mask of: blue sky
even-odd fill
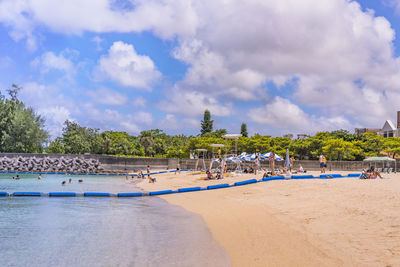
[[[386,119],[395,119],[400,97],[400,44],[396,36],[400,30],[400,0],[355,1],[339,0],[272,1],[247,1],[133,0],[92,0],[82,1],[30,0],[0,0],[0,87],[3,93],[14,83],[23,87],[20,97],[46,119],[46,125],[53,137],[59,135],[66,119],[76,120],[80,125],[107,130],[117,130],[137,134],[146,129],[159,128],[170,134],[198,134],[204,109],[210,109],[215,122],[213,128],[225,128],[231,133],[239,132],[241,122],[247,123],[249,132],[278,136],[288,133],[314,133],[322,130],[347,129],[352,131],[356,127],[381,127]]]

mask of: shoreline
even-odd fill
[[[400,248],[394,244],[400,242],[400,220],[396,216],[400,211],[398,190],[400,174],[390,174],[391,179],[362,181],[356,178],[349,178],[325,180],[294,180],[272,181],[225,189],[159,196],[172,204],[178,205],[203,217],[217,243],[226,250],[231,260],[232,266],[243,266],[288,265],[292,266],[373,265],[400,265]],[[147,191],[154,190],[174,189],[187,186],[202,186],[221,183],[230,183],[252,178],[261,178],[261,175],[248,174],[240,177],[228,177],[222,180],[203,181],[194,176],[182,173],[155,175],[157,182],[149,185],[147,179],[135,185]],[[382,229],[394,229],[389,237],[382,236]],[[372,205],[366,205],[372,199],[381,199],[378,204],[375,200]],[[320,172],[309,172],[314,175]],[[379,245],[373,244],[378,240]],[[339,172],[344,174],[349,172]]]

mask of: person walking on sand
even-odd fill
[[[259,170],[259,159],[258,154],[255,158],[254,162],[255,164],[255,169],[254,173],[256,176],[257,172],[258,168]]]
[[[147,175],[149,178],[150,174],[150,167],[151,166],[147,165]]]

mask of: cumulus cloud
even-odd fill
[[[43,53],[40,57],[36,57],[31,63],[31,67],[39,68],[41,73],[44,74],[50,72],[51,70],[55,70],[63,72],[66,76],[66,78],[71,80],[76,73],[76,67],[72,61],[67,55],[73,56],[79,53],[74,50],[65,50],[58,55],[50,51]]]
[[[128,97],[125,95],[113,90],[111,90],[107,88],[100,88],[100,89],[92,91],[88,91],[87,94],[94,102],[101,104],[108,105],[112,105],[116,106],[123,105],[127,103]]]
[[[231,109],[231,105],[227,104],[223,104],[219,102],[216,98],[201,92],[196,91],[184,90],[179,88],[175,88],[170,92],[168,92],[168,99],[164,100],[159,103],[159,108],[165,111],[172,113],[176,113],[188,116],[195,116],[203,114],[205,109],[208,109],[213,115],[220,116],[227,116],[232,113]]]
[[[153,61],[147,56],[137,54],[133,46],[120,41],[118,42],[114,42],[110,48],[107,55],[103,55],[100,59],[95,73],[97,78],[100,78],[104,75],[110,79],[124,86],[137,88],[151,90],[151,86],[156,80],[160,78],[161,74],[156,68]]]
[[[172,52],[173,57],[186,64],[188,68],[182,81],[178,81],[167,94],[167,99],[159,103],[159,107],[170,114],[180,114],[191,117],[200,115],[207,107],[216,115],[225,116],[231,114],[230,101],[258,101],[263,103],[259,112],[274,104],[281,107],[285,104],[292,108],[291,112],[312,121],[321,118],[343,127],[349,121],[368,127],[391,116],[398,106],[395,100],[400,94],[400,60],[393,54],[395,33],[387,19],[375,15],[372,10],[363,10],[356,1],[340,0],[269,1],[261,0],[244,1],[144,0],[139,0],[128,6],[115,5],[119,1],[95,0],[82,2],[77,0],[66,1],[34,0],[3,0],[0,4],[0,21],[7,25],[11,36],[16,40],[25,39],[35,45],[35,32],[38,25],[66,34],[80,34],[86,31],[99,33],[110,32],[135,32],[150,31],[164,40],[174,38],[176,46]],[[133,46],[117,41],[99,61],[98,70],[102,75],[125,86],[150,90],[152,83],[161,76],[150,57],[137,54]],[[274,99],[265,106],[266,101],[271,101],[267,96],[281,94],[266,87],[266,83],[274,83],[279,91],[291,80],[295,80],[287,98]],[[315,109],[325,115],[315,118],[303,110]],[[394,0],[383,0],[397,7],[399,2]],[[269,123],[275,117],[268,117],[259,124]],[[289,124],[298,129],[298,124]]]
[[[28,82],[30,83],[23,84],[20,93],[20,98],[26,105],[34,107],[38,114],[42,116],[46,121],[46,128],[52,138],[54,138],[61,135],[63,124],[66,120],[73,120],[74,118],[70,111],[72,110],[76,112],[78,109],[75,105],[74,101],[65,97],[58,91],[57,87],[43,85],[33,82]]]
[[[10,35],[16,40],[26,39],[28,47],[35,49],[37,45],[37,39],[34,33],[37,28],[41,26],[45,26],[55,32],[70,34],[80,34],[86,31],[101,33],[108,32],[131,32],[152,31],[158,36],[162,38],[172,38],[177,35],[184,36],[193,34],[199,21],[191,2],[186,0],[136,0],[128,9],[120,6],[121,1],[105,0],[88,0],[86,1],[74,0],[65,1],[61,0],[4,0],[0,2],[0,22],[4,23],[10,27]]]
[[[250,110],[249,114],[249,118],[256,123],[274,128],[289,130],[295,130],[306,133],[311,133],[322,130],[347,129],[352,125],[348,120],[341,116],[329,117],[310,115],[306,113],[298,106],[287,99],[275,97],[272,102],[264,106]]]
[[[148,101],[144,98],[140,96],[139,96],[135,98],[132,102],[135,107],[145,107],[145,106],[147,102]]]

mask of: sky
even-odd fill
[[[46,127],[53,138],[60,136],[65,120],[73,120],[84,126],[104,130],[125,131],[135,136],[144,130],[159,128],[170,134],[198,135],[200,131],[200,122],[206,109],[210,109],[215,129],[225,128],[230,133],[239,133],[241,123],[246,123],[250,134],[256,133],[275,136],[345,129],[353,132],[356,127],[380,128],[388,118],[395,122],[396,111],[400,109],[400,43],[396,36],[400,31],[400,0],[365,0],[361,1],[337,0],[223,0],[68,0],[0,0],[0,89],[2,93],[14,83],[22,87],[19,97],[46,119]]]

